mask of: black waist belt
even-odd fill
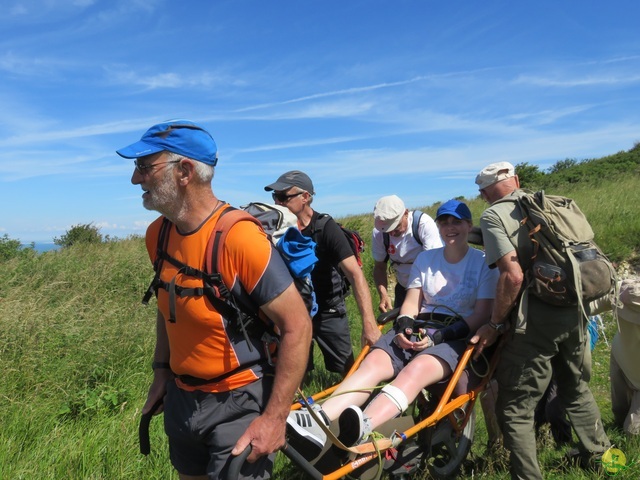
[[[451,318],[457,316],[452,313],[446,313],[426,312],[422,312],[417,315],[415,319],[422,320],[429,320],[444,321]]]
[[[416,315],[416,325],[421,325],[433,323],[438,328],[451,323],[461,318],[452,313],[444,313],[424,312]]]
[[[263,365],[264,368],[269,367],[269,363],[265,360],[259,360],[243,365],[231,371],[217,377],[209,379],[204,379],[188,375],[178,375],[177,378],[186,385],[194,387],[218,383],[236,374],[250,369],[257,365]]]

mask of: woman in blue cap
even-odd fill
[[[472,215],[467,205],[458,200],[449,200],[438,208],[436,222],[445,247],[420,252],[413,265],[407,286],[407,295],[402,305],[394,329],[385,334],[373,347],[357,371],[345,379],[334,393],[321,407],[314,406],[327,425],[334,419],[339,418],[340,440],[347,446],[356,444],[385,422],[401,414],[423,389],[451,376],[466,345],[466,338],[483,324],[489,321],[498,277],[498,270],[490,270],[484,260],[484,253],[469,246],[468,235],[472,227]],[[295,432],[312,447],[323,446],[327,436],[304,409],[290,413],[289,426],[296,425]],[[372,387],[392,379],[371,401],[363,412],[360,407],[369,399]],[[435,329],[436,321],[449,320],[446,326]],[[311,427],[302,427],[303,421],[313,420]]]

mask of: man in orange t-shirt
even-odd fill
[[[220,478],[226,476],[230,460],[251,445],[252,450],[238,478],[270,479],[275,452],[285,444],[285,423],[295,392],[303,377],[311,338],[311,322],[306,308],[283,261],[259,226],[242,220],[231,228],[223,245],[218,270],[225,285],[233,297],[257,306],[262,314],[272,321],[280,335],[275,374],[267,351],[259,338],[244,335],[231,319],[218,312],[203,290],[203,282],[192,270],[203,271],[208,240],[219,218],[229,206],[215,197],[211,185],[217,158],[217,148],[211,134],[190,121],[171,121],[152,126],[138,142],[116,151],[121,157],[136,159],[131,183],[143,187],[143,207],[163,214],[147,229],[146,244],[152,263],[162,249],[161,259],[155,264],[159,271],[156,345],[153,364],[154,377],[142,413],[148,413],[162,399],[171,460],[181,479]],[[168,241],[158,249],[159,233],[165,218],[169,220]]]

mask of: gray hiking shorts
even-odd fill
[[[390,356],[394,372],[394,377],[398,375],[401,369],[409,363],[414,358],[421,355],[431,355],[437,357],[446,363],[453,372],[457,366],[460,357],[466,347],[466,340],[457,340],[438,344],[418,352],[411,350],[405,350],[396,345],[393,341],[397,333],[393,329],[381,337],[372,348],[384,350]]]
[[[272,380],[270,376],[241,388],[227,392],[217,393],[210,393],[199,391],[189,392],[178,388],[174,382],[168,382],[164,406],[165,431],[169,439],[170,457],[174,468],[181,474],[194,476],[207,475],[211,479],[226,478],[228,463],[232,458],[230,453],[239,437],[245,432],[251,422],[259,415],[267,401],[271,390]],[[270,479],[275,454],[262,457],[256,462],[252,464],[245,462],[241,470],[240,479]]]

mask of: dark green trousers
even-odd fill
[[[529,480],[542,479],[536,453],[536,442],[534,424],[534,412],[536,405],[547,388],[553,372],[557,381],[559,398],[565,408],[572,426],[578,438],[580,450],[584,453],[602,453],[609,447],[610,443],[604,431],[599,410],[588,385],[591,369],[591,361],[586,324],[586,319],[582,319],[577,307],[562,308],[548,305],[530,296],[527,317],[527,325],[525,334],[508,333],[509,337],[503,349],[496,373],[499,386],[497,405],[497,416],[504,438],[505,447],[510,451],[510,469],[512,478]]]

